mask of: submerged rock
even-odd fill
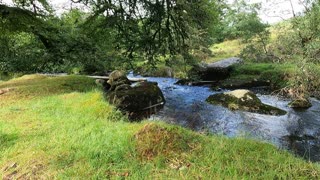
[[[216,94],[209,96],[206,101],[212,104],[214,104],[221,105],[230,109],[231,110],[243,110],[245,111],[257,113],[271,115],[285,115],[286,111],[280,109],[269,105],[263,104],[261,101],[255,94],[248,90],[237,90],[233,91],[224,93]]]
[[[296,99],[292,101],[288,104],[289,107],[294,108],[301,108],[306,109],[311,107],[312,105],[310,101],[307,99],[304,98],[300,99]]]
[[[129,119],[134,120],[138,120],[147,117],[161,109],[165,103],[165,99],[160,89],[157,85],[157,83],[151,82],[139,82],[132,85],[128,79],[125,74],[118,71],[114,71],[110,75],[108,83],[110,83],[110,89],[107,91],[106,96],[107,100],[121,110],[127,113],[129,117]]]
[[[232,57],[232,58],[225,59],[214,63],[206,64],[199,64],[192,69],[191,68],[190,75],[190,76],[194,76],[202,80],[211,81],[218,80],[222,80],[228,78],[232,69],[232,66],[237,64],[242,63],[242,59],[236,57]]]

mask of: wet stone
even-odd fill
[[[299,108],[306,109],[312,107],[312,105],[310,101],[307,99],[304,98],[300,99],[296,99],[292,101],[288,104],[289,107],[294,108]]]

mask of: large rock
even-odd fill
[[[286,114],[286,111],[280,109],[269,105],[263,104],[261,101],[255,94],[248,90],[236,90],[234,91],[227,92],[225,93],[215,94],[208,97],[206,101],[212,104],[222,105],[223,106],[228,108],[232,110],[240,110],[257,113],[271,115],[282,115]]]
[[[148,117],[162,108],[165,103],[165,99],[160,89],[157,85],[157,83],[149,82],[139,82],[132,85],[125,75],[126,74],[116,71],[112,73],[111,72],[108,83],[110,83],[110,89],[106,92],[106,97],[109,102],[124,112],[126,112],[131,120],[139,120],[143,118]]]
[[[191,68],[190,75],[191,76],[193,76],[202,80],[208,81],[221,80],[228,78],[232,69],[232,66],[239,64],[243,62],[242,59],[236,57],[232,57],[232,58],[225,59],[214,63],[206,64],[199,64],[192,69]]]

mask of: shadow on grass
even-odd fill
[[[4,96],[0,96],[3,102],[10,99],[14,100],[19,99],[24,99],[36,97],[40,97],[75,92],[86,92],[91,91],[98,88],[96,84],[94,79],[83,76],[71,76],[51,77],[40,75],[35,74],[33,75],[26,75],[6,82],[0,83],[0,89],[7,88],[12,90]]]
[[[0,152],[7,148],[9,148],[9,147],[14,145],[16,142],[18,138],[18,135],[16,134],[4,134],[0,133]]]

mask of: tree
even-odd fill
[[[244,59],[253,60],[258,60],[260,61],[268,59],[270,54],[267,47],[268,42],[270,37],[270,33],[268,30],[269,24],[263,23],[258,14],[258,12],[261,8],[261,4],[256,3],[250,4],[243,0],[239,1],[235,1],[229,5],[225,6],[224,5],[225,9],[223,10],[224,14],[221,20],[220,28],[221,40],[230,39],[238,39],[247,44],[247,45],[242,52],[241,55]]]
[[[304,10],[302,13],[297,13],[294,8],[292,0],[285,0],[289,5],[292,18],[278,25],[282,31],[279,31],[277,35],[277,39],[275,44],[273,44],[274,50],[281,59],[285,62],[289,62],[297,65],[294,77],[292,77],[290,86],[289,87],[294,96],[298,98],[304,98],[307,96],[314,95],[319,97],[319,92],[320,83],[319,79],[320,75],[318,66],[320,62],[320,32],[320,0],[301,0],[300,3],[303,4]]]
[[[4,42],[3,45],[2,54],[4,54],[4,58],[0,60],[2,65],[0,70],[5,71],[36,72],[61,71],[68,66],[79,64],[95,63],[97,49],[93,46],[94,42],[90,40],[82,30],[78,27],[81,23],[70,22],[73,17],[68,19],[65,16],[61,19],[53,16],[41,14],[39,10],[35,12],[23,8],[0,5],[0,32],[1,30],[0,39]],[[71,11],[70,16],[76,14],[76,12]],[[75,18],[80,19],[80,14],[78,13]]]
[[[69,24],[68,19],[54,17],[51,8],[47,1],[43,0],[16,0],[14,7],[4,5],[0,5],[0,17],[3,29],[11,33],[26,33],[33,36],[42,43],[46,57],[46,65],[53,66],[79,60],[79,57],[88,64],[96,62],[97,58],[105,58],[107,53],[119,61],[126,62],[132,67],[135,61],[141,59],[146,59],[150,65],[155,65],[159,59],[165,58],[169,61],[175,56],[179,55],[183,56],[186,62],[193,62],[188,60],[197,57],[197,52],[207,52],[205,50],[212,41],[211,33],[218,16],[219,11],[215,1],[209,0],[189,0],[185,1],[179,0],[154,0],[150,1],[142,0],[113,0],[103,1],[85,0],[73,1],[77,3],[83,3],[87,5],[92,9],[92,13],[90,17],[86,17],[84,21],[76,27]],[[104,48],[108,49],[108,52],[103,51]],[[113,46],[112,51],[109,46]],[[104,37],[108,40],[103,41]]]
[[[216,11],[216,6],[215,1],[207,0],[189,0],[185,1],[179,0],[155,0],[149,1],[141,0],[103,1],[81,0],[75,2],[81,2],[90,5],[95,13],[90,19],[101,18],[106,19],[97,26],[115,29],[117,42],[115,42],[117,50],[122,50],[122,55],[130,60],[138,58],[146,58],[151,65],[155,64],[159,58],[168,54],[173,55],[179,54],[183,55],[200,46],[208,46],[210,38],[209,32],[211,27],[217,16]],[[198,42],[196,47],[192,47],[193,42]]]
[[[261,8],[261,4],[256,3],[250,4],[247,3],[243,0],[239,1],[235,1],[231,4],[225,9],[225,14],[222,20],[224,28],[223,29],[222,33],[224,33],[224,37],[228,39],[235,39],[240,38],[244,40],[245,41],[247,41],[258,34],[264,31],[268,26],[268,24],[263,23],[258,15],[258,12]]]

